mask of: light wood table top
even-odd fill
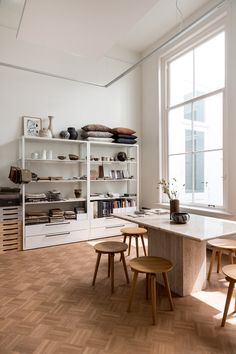
[[[159,215],[155,214],[140,216],[130,213],[128,214],[122,213],[116,215],[116,217],[133,222],[145,227],[163,231],[177,235],[183,237],[197,241],[207,241],[215,238],[222,237],[226,237],[236,235],[236,222],[223,219],[192,214],[190,214],[190,220],[185,224],[176,224],[170,221],[169,214]]]

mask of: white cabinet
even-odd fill
[[[85,240],[119,235],[122,227],[134,225],[116,218],[115,215],[121,212],[130,212],[138,208],[139,154],[138,145],[119,144],[100,142],[90,142],[75,140],[54,139],[34,137],[21,137],[20,152],[21,167],[28,169],[35,174],[32,182],[23,185],[22,189],[23,199],[23,249],[29,249]],[[31,215],[39,213],[48,216],[49,210],[59,208],[64,211],[85,211],[77,216],[77,220],[69,220],[57,221],[53,219],[48,219],[40,224],[40,220],[32,224]],[[59,195],[59,200],[50,200],[49,190]],[[116,156],[120,152],[125,153],[126,157],[125,161],[119,161]],[[75,189],[81,190],[81,195],[76,199]],[[71,155],[76,155],[78,160],[70,160]],[[46,199],[36,197],[46,194]],[[64,155],[64,159],[57,158]]]

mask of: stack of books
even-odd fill
[[[45,212],[27,212],[26,215],[25,220],[25,224],[27,225],[31,225],[41,223],[47,223],[49,222],[49,218],[47,213]]]
[[[53,208],[55,209],[50,209],[49,212],[49,218],[51,223],[56,222],[63,222],[65,220],[64,215],[64,211],[59,208]]]

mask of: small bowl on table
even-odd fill
[[[171,219],[174,223],[179,224],[185,224],[189,221],[190,217],[190,215],[188,213],[184,212],[175,212],[171,214]]]

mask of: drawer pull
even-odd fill
[[[62,225],[67,225],[71,223],[69,222],[60,222],[58,223],[51,223],[45,224],[45,226],[49,226]]]
[[[66,235],[70,235],[70,232],[66,232],[62,233],[54,233],[46,234],[46,237],[63,236]]]
[[[107,226],[104,228],[109,229],[120,227],[124,227],[126,225],[124,224],[117,224],[119,225],[111,226]]]

